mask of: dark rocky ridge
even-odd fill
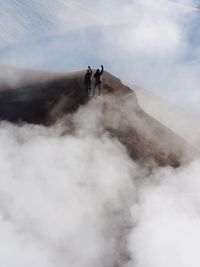
[[[2,67],[0,86],[0,119],[14,123],[23,122],[36,124],[51,125],[66,114],[72,114],[78,110],[81,105],[87,105],[89,100],[84,89],[83,80],[84,72],[64,73],[53,73],[16,69],[18,68]],[[193,153],[192,148],[182,139],[173,132],[148,115],[139,107],[135,93],[129,88],[122,84],[120,80],[107,72],[103,74],[103,99],[95,105],[100,105],[103,111],[102,125],[108,132],[126,146],[132,158],[144,163],[152,159],[161,166],[168,165],[177,167]]]

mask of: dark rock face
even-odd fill
[[[141,162],[153,160],[158,164],[163,166],[166,165],[177,167],[193,152],[187,143],[171,131],[144,112],[139,107],[135,93],[129,88],[121,83],[119,79],[106,72],[103,74],[103,99],[96,104],[101,106],[104,115],[101,122],[104,128],[108,132],[126,146],[129,153],[132,158]],[[28,123],[50,125],[56,122],[56,120],[68,114],[72,114],[78,110],[81,105],[86,105],[90,99],[88,98],[83,84],[84,72],[67,73],[69,74],[62,73],[58,74],[20,70],[14,68],[9,75],[0,82],[0,119],[9,121],[13,123],[23,122]],[[14,75],[15,81],[12,81]]]
[[[0,82],[0,119],[12,122],[24,121],[25,122],[39,124],[49,124],[64,114],[76,111],[80,105],[86,103],[88,100],[86,92],[84,89],[83,81],[84,73],[80,72],[67,74],[62,74],[42,73],[20,70],[14,72],[10,72],[10,75],[20,76],[22,78],[17,80],[16,85],[10,82],[9,76],[8,81]],[[132,91],[120,82],[120,80],[105,72],[104,77],[104,93],[124,94]],[[55,109],[57,111],[55,117],[50,116]]]
[[[52,110],[59,104],[59,102],[65,99],[66,101],[60,110],[59,116],[63,112],[71,112],[77,109],[79,105],[86,101],[86,96],[83,91],[78,81],[72,77],[63,78],[62,76],[59,78],[55,77],[52,79],[48,79],[41,82],[40,80],[34,82],[34,83],[22,85],[11,90],[1,90],[0,95],[0,120],[7,120],[13,122],[23,121],[25,122],[39,124],[50,124],[49,115]]]

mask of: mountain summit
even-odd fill
[[[107,72],[104,72],[103,81],[102,95],[101,99],[92,98],[88,98],[83,82],[85,72],[82,71],[69,73],[52,73],[48,72],[27,70],[6,66],[1,66],[0,93],[0,119],[8,121],[12,123],[23,123],[40,124],[48,126],[54,124],[59,120],[64,120],[70,127],[70,131],[73,132],[76,126],[72,117],[78,112],[80,113],[82,108],[88,108],[88,112],[92,113],[97,107],[101,115],[96,119],[103,130],[113,138],[115,138],[126,147],[131,157],[142,164],[152,161],[161,166],[170,165],[176,167],[189,158],[193,152],[192,148],[181,138],[168,128],[146,113],[141,108],[138,103],[136,95],[133,90],[126,86],[117,78]],[[91,123],[86,119],[85,123]]]

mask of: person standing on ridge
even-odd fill
[[[98,68],[94,75],[95,80],[94,89],[94,94],[96,90],[96,88],[98,88],[98,95],[100,98],[101,92],[101,82],[102,84],[101,77],[102,76],[104,69],[102,64],[101,67],[101,72]]]
[[[88,69],[86,73],[84,78],[84,82],[86,89],[87,95],[90,96],[91,90],[91,83],[92,69],[91,70],[90,66],[88,66]]]

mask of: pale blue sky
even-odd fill
[[[153,91],[167,98],[171,101],[184,106],[188,109],[192,108],[200,111],[198,105],[200,98],[200,80],[199,76],[200,66],[200,33],[199,29],[200,19],[200,11],[191,7],[199,5],[200,1],[181,0],[177,1],[157,0],[130,0],[124,1],[114,0],[97,2],[90,0],[5,0],[0,5],[0,24],[1,28],[0,39],[0,63],[11,64],[24,67],[57,71],[72,71],[86,68],[88,64],[94,67],[104,64],[107,69],[129,83],[133,83]],[[179,2],[179,5],[174,4]]]

